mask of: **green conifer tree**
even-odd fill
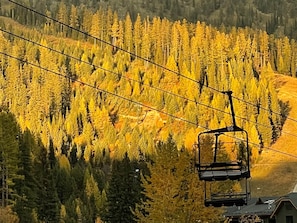
[[[15,180],[19,179],[23,177],[19,172],[20,161],[19,142],[20,130],[15,118],[14,118],[13,114],[5,112],[6,111],[1,111],[0,114],[0,177],[1,181],[0,190],[0,196],[1,206],[5,207],[12,204],[14,199],[17,194],[15,188],[14,189],[15,184]]]
[[[37,145],[33,136],[29,130],[25,130],[25,132],[19,136],[20,146],[20,155],[21,165],[20,163],[21,170],[20,172],[23,176],[23,178],[16,181],[16,185],[15,185],[18,195],[14,209],[18,215],[20,223],[31,223],[38,222],[34,215],[37,208],[36,202],[38,194],[37,193],[37,187],[38,183],[34,175],[33,168],[32,155],[35,150]]]
[[[55,162],[52,159],[51,163],[48,158],[48,154],[45,147],[43,146],[41,142],[38,142],[38,146],[36,152],[35,150],[36,157],[34,161],[34,170],[36,178],[38,181],[38,191],[37,189],[38,196],[36,201],[37,207],[37,211],[38,219],[44,221],[48,222],[53,223],[58,221],[60,216],[60,203],[57,192],[55,178],[56,173],[54,171],[51,167]],[[54,168],[56,166],[52,166]]]
[[[114,160],[112,167],[111,178],[107,192],[107,202],[106,211],[102,218],[105,221],[109,223],[116,223],[120,222],[125,223],[125,222],[130,223],[136,222],[132,211],[135,209],[135,205],[140,201],[140,195],[141,189],[140,184],[139,173],[140,169],[130,160],[127,153],[126,154],[122,161]]]

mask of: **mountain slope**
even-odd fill
[[[277,36],[288,36],[291,38],[297,38],[297,33],[296,29],[297,25],[296,15],[297,11],[296,2],[288,0],[243,0],[239,1],[227,0],[168,0],[164,1],[150,0],[105,0],[97,1],[75,0],[61,1],[63,0],[45,1],[47,0],[30,1],[20,0],[21,3],[34,8],[38,11],[44,13],[49,12],[53,15],[58,12],[62,2],[67,5],[68,13],[70,13],[71,4],[78,6],[82,9],[86,7],[93,10],[97,9],[101,7],[106,9],[109,8],[116,11],[121,18],[125,18],[127,11],[134,21],[139,13],[142,18],[150,17],[152,18],[157,16],[163,18],[165,17],[172,21],[181,20],[185,19],[194,23],[201,21],[216,27],[228,28],[235,27],[250,27],[254,29],[259,29],[264,30],[268,33]],[[40,22],[35,19],[29,20],[21,15],[25,14],[17,7],[6,0],[0,3],[0,14],[14,18],[23,23],[25,19],[27,23],[32,21],[34,26]]]
[[[297,155],[296,151],[297,139],[297,122],[295,121],[297,116],[297,79],[283,75],[275,75],[275,84],[278,90],[278,96],[281,101],[289,103],[289,116],[290,118],[285,121],[280,138],[271,147],[271,149],[264,149],[257,163],[252,167],[252,177],[251,184],[252,196],[276,195],[277,196],[292,192],[297,181]]]

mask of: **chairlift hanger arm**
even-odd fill
[[[231,113],[232,117],[232,124],[233,125],[222,128],[213,130],[210,130],[203,133],[216,133],[231,132],[244,131],[244,130],[236,125],[235,114],[234,107],[232,99],[232,91],[222,91],[222,93],[227,94],[229,100]]]
[[[230,91],[223,91],[221,92],[228,95],[228,97],[230,104],[231,114],[232,116],[233,126],[236,126],[235,114],[234,109],[232,98],[232,93],[234,92]]]

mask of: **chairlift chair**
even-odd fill
[[[233,121],[233,125],[226,127],[203,132],[198,135],[198,144],[195,154],[195,165],[198,171],[198,175],[200,180],[204,181],[205,206],[212,206],[216,207],[225,206],[241,206],[247,204],[247,201],[250,195],[248,188],[248,178],[250,178],[250,155],[248,141],[248,133],[243,129],[237,126],[235,122],[235,115],[231,96],[232,91],[225,92],[229,98]],[[219,140],[225,137],[238,138],[234,135],[241,135],[241,142],[243,143],[238,154],[246,154],[233,159],[227,158],[222,160],[222,157],[219,161],[220,149],[220,144],[225,140]],[[243,181],[242,185],[246,188],[240,192],[230,192],[232,189],[231,187],[229,192],[222,191],[212,191],[212,187],[214,183],[230,181]],[[206,136],[213,137],[213,155],[212,160],[208,160],[205,162],[206,153],[210,154],[209,148],[205,148],[202,142],[202,138]]]
[[[241,191],[235,191],[217,192],[212,191],[212,185],[214,183],[210,183],[205,181],[204,184],[204,203],[206,207],[211,206],[215,207],[230,206],[241,206],[246,205],[248,201],[250,198],[250,190],[249,190],[247,178],[243,178],[245,179],[241,179],[244,181],[244,185],[241,185],[245,188]],[[222,181],[218,182],[222,184]]]
[[[196,161],[196,165],[198,172],[199,179],[205,181],[215,181],[234,180],[238,180],[242,178],[249,178],[250,176],[249,155],[248,136],[246,131],[238,127],[231,129],[229,128],[223,128],[200,133],[198,136],[198,158]],[[219,138],[222,134],[227,133],[232,132],[241,132],[246,137],[243,141],[245,144],[243,148],[246,151],[237,151],[246,154],[246,157],[238,157],[234,160],[217,161],[219,150]],[[208,163],[202,162],[203,152],[204,152],[202,146],[201,138],[206,134],[210,135],[214,135],[215,139],[214,138],[214,143],[213,160]]]

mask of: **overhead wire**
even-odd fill
[[[178,72],[172,70],[166,67],[148,59],[140,56],[136,54],[124,49],[110,43],[99,38],[93,36],[88,33],[66,24],[60,21],[37,11],[33,9],[16,2],[12,0],[6,0],[8,1],[19,6],[37,14],[41,16],[51,20],[71,29],[81,33],[87,36],[95,39],[114,48],[115,49],[120,50],[126,53],[130,54],[130,55],[145,61],[165,70],[180,76],[184,78],[199,84],[201,84],[201,82],[188,77]],[[233,98],[238,100],[256,107],[258,107],[265,110],[283,117],[283,115],[277,112],[272,111],[265,108],[239,98],[235,96],[232,96]],[[192,122],[188,120],[181,118],[160,110],[158,110],[159,112],[170,116],[176,119],[178,119],[187,122],[191,124],[197,125],[197,123]],[[142,106],[147,107],[154,110],[157,110],[152,107],[142,104],[139,102],[127,98],[129,100],[132,102],[137,103]],[[203,86],[217,92],[221,93],[223,92],[219,90],[209,86],[203,84]],[[109,92],[109,93],[113,94],[118,97],[124,97],[121,99],[124,99],[125,97]],[[285,117],[295,122],[297,122],[297,120],[293,119],[289,117]],[[274,150],[272,148],[268,147],[262,147],[270,150]],[[99,91],[102,91],[107,93],[107,91],[98,88]],[[256,143],[255,143],[251,143],[249,144],[260,145]],[[88,85],[87,83],[84,83],[88,86],[92,87],[92,85]],[[199,126],[203,128],[208,129],[207,127]],[[275,150],[273,151],[278,152],[276,151],[280,152],[281,151]],[[283,152],[282,152],[280,153],[287,154]]]
[[[201,86],[208,88],[216,92],[221,93],[223,92],[213,87],[207,85],[180,73],[180,72],[175,71],[153,61],[136,54],[113,44],[109,42],[94,36],[93,36],[87,32],[81,30],[77,28],[71,26],[62,22],[57,19],[51,17],[31,8],[12,0],[6,0],[23,8],[39,15],[50,20],[82,34],[88,37],[95,39],[95,40],[105,44],[117,50],[119,50],[128,54],[134,57],[142,60],[162,69],[166,71],[170,72],[188,80],[192,81],[200,85]],[[235,96],[232,96],[233,98],[242,102],[258,108],[258,107],[266,111],[281,116],[283,119],[283,115],[281,113],[277,112],[271,110],[261,106],[262,105],[257,105]],[[286,118],[297,123],[297,120],[292,118],[288,116]]]
[[[222,113],[230,115],[230,113],[225,111],[203,103],[190,99],[178,94],[172,93],[174,92],[167,91],[161,88],[146,84],[134,79],[116,72],[111,70],[109,70],[100,66],[92,64],[91,62],[85,61],[81,59],[57,50],[53,48],[46,46],[13,33],[8,31],[1,28],[0,27],[0,31],[18,38],[44,48],[53,52],[63,55],[67,57],[75,60],[79,62],[84,63],[86,64],[102,70],[108,73],[110,73],[116,75],[120,75],[124,78],[131,81],[136,82],[145,86],[171,95],[191,102],[208,108]],[[259,126],[262,126],[269,129],[272,127],[258,122],[252,121],[246,118],[236,115],[234,116],[242,120],[255,124]],[[296,137],[297,137],[297,135],[288,132],[282,131],[282,133]]]
[[[87,32],[81,30],[77,28],[71,26],[60,21],[56,19],[39,12],[29,7],[25,6],[20,3],[16,2],[12,0],[6,0],[8,1],[19,6],[35,13],[43,17],[53,21],[68,28],[78,32],[86,36],[87,37],[89,37],[99,41],[100,42],[112,47],[113,48],[117,50],[119,50],[128,54],[134,57],[149,63],[162,69],[169,72],[173,73],[191,81],[201,84],[200,82],[195,80],[180,73],[172,70],[166,67],[148,59],[120,47],[113,44],[109,42],[99,38],[92,35]],[[215,91],[220,92],[220,91],[214,88],[207,86],[209,88]]]
[[[28,39],[24,37],[0,28],[0,31],[7,34],[15,37],[33,44],[59,54],[64,55],[64,56],[82,63],[86,64],[95,68],[100,69],[108,73],[119,76],[119,75],[124,78],[131,81],[136,82],[144,86],[160,91],[165,93],[188,101],[205,107],[209,109],[213,110],[226,114],[230,115],[230,113],[225,111],[206,104],[200,102],[183,96],[169,91],[167,91],[161,88],[146,84],[122,74],[102,67],[102,66],[95,65],[92,63],[73,56],[65,53],[65,52],[57,50],[51,47],[38,43],[35,41]],[[234,116],[249,123],[257,124],[256,125],[264,127],[268,129],[272,129],[270,128],[272,127],[264,124],[249,120],[249,119],[236,115]],[[296,137],[297,137],[297,135],[283,131],[284,134],[290,135]]]
[[[167,112],[155,108],[139,102],[131,99],[106,90],[100,88],[88,83],[76,79],[60,73],[41,66],[30,62],[12,55],[5,52],[0,52],[0,54],[11,58],[27,64],[33,67],[35,67],[53,74],[64,78],[69,79],[74,82],[76,82],[82,85],[95,89],[100,92],[106,93],[115,97],[117,97],[123,100],[125,100],[143,107],[150,108],[148,109],[154,110],[166,115],[175,119],[180,120],[193,125],[206,129],[208,129],[209,128],[199,125],[196,123],[188,120],[171,114]]]
[[[211,130],[208,127],[200,125],[197,125],[197,123],[188,120],[184,118],[179,117],[164,111],[155,108],[139,102],[131,99],[106,90],[100,88],[86,82],[75,79],[75,78],[64,75],[59,72],[54,71],[36,64],[29,62],[28,61],[12,55],[5,52],[0,51],[0,54],[5,55],[3,56],[9,57],[13,59],[23,63],[27,63],[29,65],[53,74],[64,78],[69,79],[74,82],[76,82],[80,84],[94,89],[100,92],[101,92],[112,95],[112,96],[117,97],[123,100],[125,100],[143,107],[145,107],[155,111],[159,112],[175,119],[178,120],[188,123],[207,130]],[[292,154],[277,150],[270,147],[265,147],[265,146],[261,148],[269,150],[288,156],[295,158],[297,158],[297,155]],[[249,142],[249,144],[257,146],[259,146],[259,144],[251,142]],[[232,136],[231,137],[238,140],[242,140],[242,139]]]
[[[247,101],[244,100],[238,97],[234,96],[231,97],[246,104],[250,105],[254,107],[258,107],[258,108],[263,110],[267,112],[271,112],[273,114],[280,116],[282,118],[284,118],[284,115],[278,112],[276,112],[270,109],[264,107],[260,105],[256,105],[251,102]],[[291,121],[293,121],[297,123],[297,119],[292,118],[288,116],[285,117],[285,118]]]
[[[0,27],[0,31],[28,42],[51,51],[65,56],[69,58],[85,64],[89,65],[93,67],[115,75],[120,76],[119,75],[124,78],[131,81],[136,82],[144,86],[157,90],[188,101],[208,108],[214,110],[227,114],[230,114],[227,112],[219,109],[194,100],[183,96],[163,89],[152,85],[146,84],[138,80],[136,80],[132,78],[122,74],[102,67],[103,66],[95,65],[88,61],[86,61],[68,54],[67,54],[62,51],[57,50],[53,48],[36,42],[31,40],[8,31],[1,28]],[[242,117],[237,117],[239,118],[248,121],[247,119]]]

